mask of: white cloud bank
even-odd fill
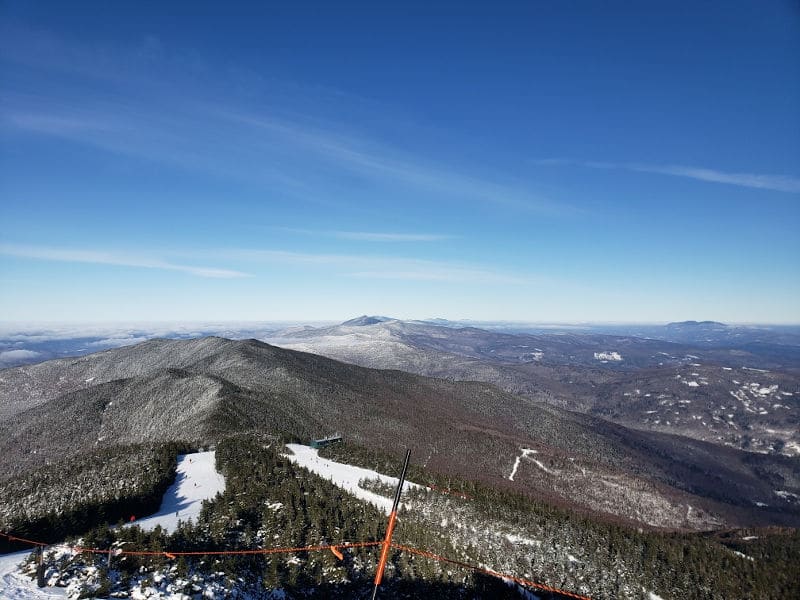
[[[40,357],[41,353],[35,351],[19,349],[0,352],[0,368],[18,365],[34,361]]]

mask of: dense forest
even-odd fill
[[[124,445],[81,454],[76,457],[34,470],[26,474],[5,480],[0,485],[0,531],[12,531],[18,536],[49,542],[59,541],[67,536],[83,533],[91,526],[102,523],[115,523],[132,515],[147,515],[158,509],[164,493],[174,479],[177,454],[191,450],[188,445],[177,443]],[[25,547],[0,538],[0,552]]]
[[[226,492],[205,505],[197,523],[184,523],[170,536],[158,528],[148,533],[135,526],[113,529],[103,526],[92,528],[79,540],[83,546],[103,549],[124,547],[126,551],[216,552],[221,550],[290,547],[358,541],[376,541],[382,538],[386,515],[338,489],[334,485],[291,463],[283,454],[283,445],[273,438],[249,436],[226,439],[216,447],[218,468],[226,477]],[[267,555],[244,555],[181,557],[173,561],[164,555],[143,557],[126,555],[113,557],[109,567],[106,554],[73,554],[54,548],[44,553],[49,584],[72,586],[74,595],[86,597],[109,594],[125,598],[132,590],[159,589],[195,595],[210,591],[224,597],[235,593],[268,598],[277,590],[289,598],[353,598],[370,592],[378,555],[374,547],[347,549],[341,562],[330,552],[307,552]],[[517,598],[512,589],[499,580],[461,569],[443,568],[429,559],[394,552],[390,558],[382,597],[401,598],[437,597],[444,598]]]
[[[592,516],[578,514],[518,493],[431,471],[412,464],[409,470],[409,479],[430,489],[411,493],[414,519],[430,532],[438,526],[447,530],[454,547],[467,548],[470,560],[494,565],[498,570],[520,574],[570,590],[578,590],[594,598],[636,597],[643,587],[665,598],[769,598],[780,599],[800,597],[800,532],[795,529],[772,528],[719,532],[715,534],[669,533],[632,528]],[[339,444],[322,449],[319,455],[386,473],[400,473],[401,457],[349,444]],[[502,537],[531,541],[526,553],[503,543]],[[567,551],[574,560],[562,560]]]
[[[123,548],[127,551],[199,552],[192,557],[113,555],[109,564],[107,554],[73,554],[55,546],[45,552],[46,578],[51,585],[67,585],[72,597],[129,597],[133,594],[183,593],[192,598],[215,593],[217,597],[284,598],[368,598],[377,562],[376,547],[347,548],[341,561],[328,551],[279,554],[209,555],[214,551],[286,547],[378,541],[383,537],[386,515],[290,461],[281,438],[262,435],[242,435],[224,439],[216,447],[217,468],[226,476],[226,491],[205,505],[197,522],[181,524],[171,535],[158,528],[148,533],[136,527],[108,528],[117,518],[109,507],[141,497],[143,489],[156,490],[173,471],[178,447],[130,447],[119,455],[96,453],[83,459],[112,467],[121,456],[140,458],[141,485],[123,488],[101,500],[84,493],[83,499],[59,499],[56,483],[31,496],[31,506],[60,506],[74,533],[82,529],[81,545],[103,549]],[[412,466],[409,479],[431,487],[405,494],[394,541],[473,565],[479,565],[599,599],[646,598],[651,591],[666,599],[782,599],[798,597],[797,566],[800,562],[800,535],[796,531],[758,530],[710,535],[646,532],[576,514],[521,495]],[[464,568],[395,550],[391,553],[381,598],[519,598],[519,591],[504,581]],[[325,448],[322,454],[390,474],[399,472],[399,458],[350,445]],[[394,490],[365,480],[360,485],[389,496]],[[107,475],[100,468],[96,480],[77,487],[87,490]],[[55,512],[44,514],[57,528],[60,518]],[[57,479],[59,470],[54,464],[47,473]],[[537,591],[541,598],[560,597]],[[14,484],[23,491],[23,480]],[[74,478],[64,471],[65,481]]]

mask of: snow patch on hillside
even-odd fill
[[[796,442],[788,442],[784,447],[784,452],[788,453],[790,452],[794,454],[800,455],[800,445]]]
[[[317,450],[301,444],[286,444],[286,447],[293,453],[285,455],[289,460],[330,481],[360,499],[376,506],[387,514],[391,511],[393,500],[362,488],[358,484],[360,480],[365,479],[373,480],[378,479],[383,483],[396,487],[398,483],[398,478],[387,476],[371,470],[336,462],[320,457]],[[406,480],[403,490],[423,487]]]
[[[622,361],[623,357],[616,351],[610,351],[606,352],[595,352],[593,357],[597,360],[604,361]]]
[[[219,493],[225,492],[225,477],[217,471],[215,465],[215,451],[209,451],[178,456],[178,461],[175,481],[165,493],[159,511],[155,514],[134,522],[148,532],[159,525],[170,533],[176,530],[179,521],[195,520],[200,514],[203,500],[211,500]]]
[[[397,325],[394,321],[364,326],[349,326],[343,325],[327,330],[323,333],[319,332],[311,337],[286,335],[263,338],[265,342],[287,349],[317,354],[366,366],[383,366],[391,363],[394,368],[402,368],[402,365],[413,365],[418,359],[418,350],[405,343],[397,333]]]
[[[509,533],[505,534],[505,538],[512,544],[518,544],[535,546],[539,546],[543,543],[539,540],[517,535],[515,534]]]
[[[785,501],[800,504],[800,495],[788,491],[780,490],[774,490],[774,493]]]

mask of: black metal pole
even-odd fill
[[[392,509],[392,512],[396,512],[398,508],[400,499],[402,492],[402,488],[406,477],[407,471],[409,465],[411,450],[407,449],[401,474],[398,486],[396,490],[395,496]]]
[[[398,485],[395,494],[392,510],[390,514],[385,538],[383,542],[381,554],[377,572],[375,578],[372,600],[376,599],[378,588],[381,582],[387,559],[395,524],[398,507],[409,463],[411,450],[407,449],[404,462]]]

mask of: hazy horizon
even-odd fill
[[[200,319],[196,320],[162,319],[139,320],[133,319],[107,320],[46,320],[0,320],[0,332],[17,328],[35,328],[60,325],[73,326],[92,325],[114,327],[131,327],[153,325],[205,326],[210,325],[245,327],[255,325],[323,325],[340,324],[352,319],[360,317],[380,316],[399,321],[466,323],[505,324],[532,325],[546,327],[611,326],[615,325],[628,326],[663,326],[668,324],[713,322],[735,327],[800,327],[800,322],[748,322],[722,321],[712,318],[673,319],[660,321],[595,321],[589,320],[579,321],[496,319],[451,318],[438,316],[430,317],[400,317],[386,314],[374,315],[364,313],[354,314],[348,316],[310,319],[299,318],[243,320],[237,319]]]

